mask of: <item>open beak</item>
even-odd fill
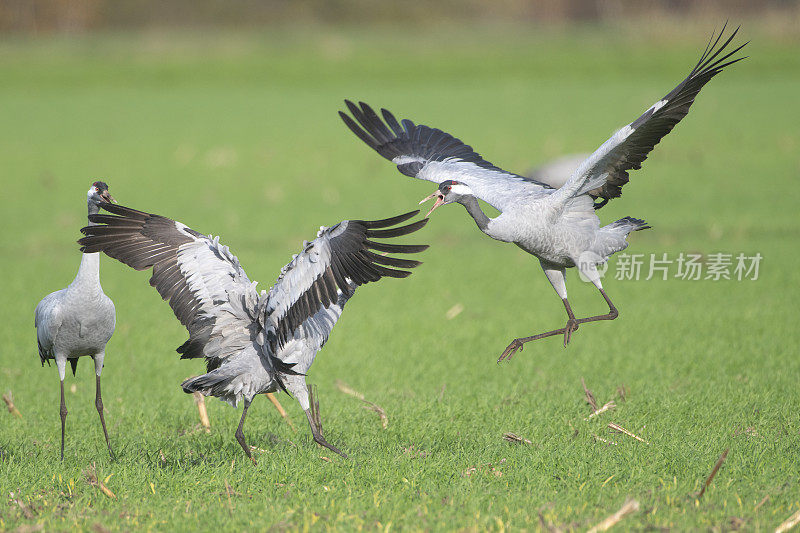
[[[440,206],[444,204],[444,197],[440,191],[436,190],[436,191],[419,202],[420,205],[425,202],[432,198],[436,198],[436,200],[429,212],[425,216],[427,219],[435,209]]]
[[[116,200],[110,194],[107,190],[103,191],[100,195],[103,200],[110,203],[116,203]]]

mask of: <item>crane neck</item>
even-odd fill
[[[97,288],[101,290],[100,285],[99,267],[100,261],[100,252],[93,253],[83,253],[78,272],[71,286],[85,288]]]
[[[83,253],[78,272],[74,280],[70,286],[83,289],[90,288],[97,288],[101,290],[100,285],[99,271],[100,253]],[[99,205],[95,202],[89,200],[87,204],[89,216],[99,213]],[[89,220],[87,225],[92,226],[97,224]]]
[[[89,216],[93,215],[98,214],[100,210],[99,205],[95,202],[89,200],[87,203],[88,210],[88,214]],[[87,225],[92,226],[97,224],[89,220]]]
[[[483,212],[475,196],[473,195],[464,195],[457,202],[464,206],[467,211],[474,220],[481,231],[487,233],[490,218]]]

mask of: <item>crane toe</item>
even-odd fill
[[[514,355],[518,351],[524,349],[524,342],[520,339],[514,339],[505,349],[497,361],[497,364],[505,360],[510,360]]]
[[[573,318],[569,318],[564,328],[564,340],[563,344],[565,349],[569,343],[571,339],[572,333],[578,330],[579,324],[577,320]]]

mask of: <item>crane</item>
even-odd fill
[[[726,29],[724,25],[719,34],[714,33],[696,65],[684,80],[635,120],[617,131],[594,152],[582,161],[564,183],[552,184],[508,172],[485,160],[469,146],[448,133],[406,120],[399,121],[386,109],[381,110],[383,121],[368,104],[344,101],[353,117],[341,111],[339,115],[353,133],[382,156],[392,161],[404,175],[438,183],[438,189],[426,199],[436,198],[431,212],[442,204],[461,203],[483,233],[499,241],[513,243],[538,258],[546,276],[562,301],[568,317],[565,327],[535,335],[514,339],[502,353],[498,361],[509,359],[528,342],[561,334],[565,348],[581,323],[615,319],[619,313],[603,288],[596,266],[606,262],[611,255],[626,248],[628,233],[650,228],[642,219],[626,217],[601,227],[595,210],[621,195],[621,189],[629,180],[629,171],[639,169],[651,150],[687,114],[701,88],[726,67],[745,58],[730,58],[743,48],[747,42],[722,55],[737,33],[739,27],[718,47]],[[565,269],[573,267],[593,283],[608,305],[609,313],[576,319],[567,298]],[[477,199],[483,200],[501,212],[499,216],[490,219],[481,208]]]
[[[304,243],[302,250],[285,266],[269,291],[258,292],[235,256],[217,237],[202,234],[172,219],[105,202],[101,207],[112,214],[96,214],[89,218],[95,223],[80,230],[86,235],[78,241],[83,252],[102,252],[137,270],[153,268],[150,283],[170,305],[176,317],[189,330],[189,339],[176,350],[183,358],[205,358],[207,373],[181,383],[184,392],[216,397],[235,407],[242,401],[244,406],[235,437],[249,459],[255,463],[242,431],[249,406],[256,394],[284,390],[294,396],[306,414],[314,441],[340,455],[347,456],[323,437],[317,402],[304,379],[317,353],[326,342],[345,305],[359,286],[385,277],[404,278],[412,273],[405,268],[417,267],[421,262],[387,255],[417,253],[427,249],[427,245],[386,243],[379,240],[407,235],[424,227],[428,219],[397,226],[418,214],[418,210],[382,220],[345,220],[328,228],[321,227],[314,241]]]
[[[61,390],[60,410],[61,426],[61,461],[64,456],[65,424],[68,413],[64,393],[64,382],[67,362],[69,362],[74,376],[80,356],[93,357],[96,376],[96,395],[95,402],[110,455],[114,457],[105,422],[101,392],[101,374],[103,367],[106,345],[114,333],[116,317],[114,303],[105,295],[100,284],[99,269],[100,259],[98,253],[83,253],[76,278],[66,288],[50,293],[39,302],[35,310],[35,322],[39,354],[42,366],[54,359],[59,373]],[[91,223],[91,217],[99,212],[99,204],[114,201],[105,182],[95,181],[87,192],[88,215]]]

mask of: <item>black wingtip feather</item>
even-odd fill
[[[429,221],[429,219],[422,219],[407,225],[394,228],[379,230],[366,230],[365,234],[367,237],[380,238],[388,238],[406,235],[417,231],[426,225]]]
[[[418,253],[428,249],[430,245],[405,245],[375,242],[370,240],[365,240],[364,245],[368,248],[382,252],[393,253]]]
[[[340,111],[339,114],[342,119],[351,131],[360,139],[371,148],[377,151],[378,149],[378,142],[354,122],[352,118],[346,114]]]
[[[410,212],[384,219],[368,221],[361,220],[357,221],[362,224],[367,228],[379,228],[391,226],[405,221],[412,218],[420,212],[420,210],[415,210]]]

